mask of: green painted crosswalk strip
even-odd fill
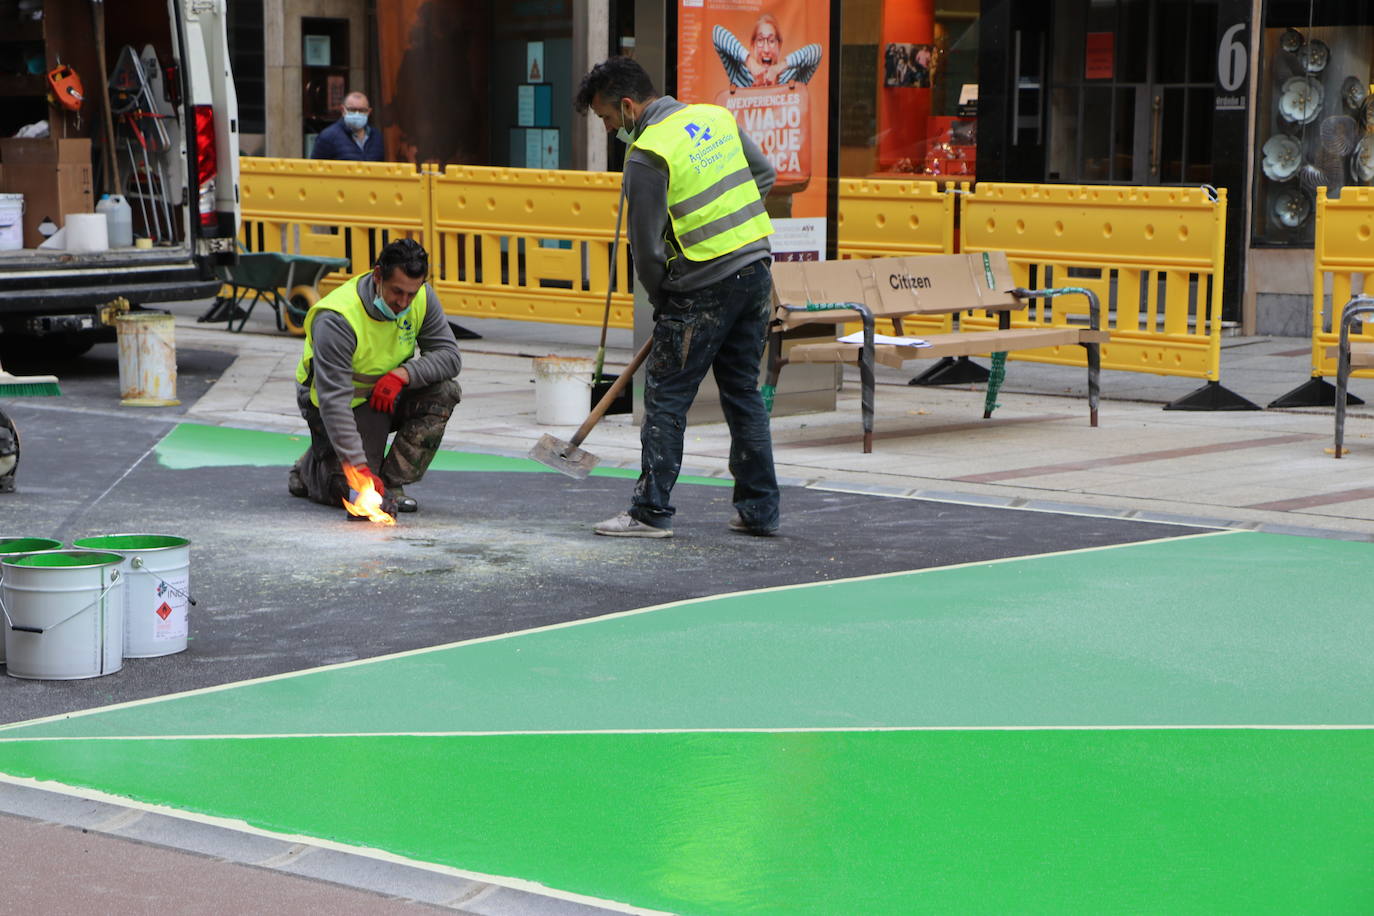
[[[213,467],[245,466],[262,467],[290,467],[309,444],[309,437],[272,432],[193,424],[180,424],[156,445],[156,456],[163,467],[179,470]],[[440,450],[430,466],[431,470],[475,472],[558,473],[537,462],[524,458]],[[639,474],[638,469],[606,467],[593,470],[593,476],[635,479]],[[732,480],[685,475],[679,479],[684,483],[722,487],[732,486]]]
[[[1360,912],[1374,899],[1374,811],[1368,776],[1374,769],[1374,731],[1056,731],[514,736],[510,737],[38,742],[0,746],[4,771],[98,788],[142,801],[242,819],[261,828],[315,837],[672,912],[723,914]]]
[[[446,732],[920,726],[1326,724],[1374,724],[1374,666],[1367,662],[1374,629],[1366,598],[1371,545],[1252,533],[1234,533],[715,597],[634,614],[197,694],[52,722],[0,728],[0,740],[24,736]]]

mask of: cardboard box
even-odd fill
[[[90,165],[92,153],[91,141],[85,138],[63,139],[57,138],[23,139],[6,138],[0,140],[0,161],[6,165],[41,166],[52,166],[58,164]]]
[[[66,163],[56,164],[50,161],[47,165],[15,165],[5,161],[0,182],[0,191],[24,194],[23,244],[25,248],[36,248],[44,239],[36,227],[45,219],[50,219],[59,226],[63,225],[66,214],[94,212],[93,176],[90,163]]]

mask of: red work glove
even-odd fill
[[[355,469],[361,476],[370,482],[379,494],[384,494],[386,489],[380,478],[366,466],[362,466],[357,466]]]
[[[377,411],[390,413],[394,412],[397,398],[407,382],[394,370],[379,378],[373,389],[370,400],[371,407]]]

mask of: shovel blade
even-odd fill
[[[598,456],[548,434],[544,434],[529,452],[528,457],[566,475],[576,479],[585,479],[599,462]]]

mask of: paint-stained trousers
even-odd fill
[[[731,433],[729,466],[734,479],[733,505],[749,527],[772,530],[779,524],[779,493],[774,467],[768,413],[757,386],[771,302],[771,279],[766,258],[749,265],[711,286],[684,294],[674,294],[657,315],[652,349],[646,362],[645,417],[641,431],[642,471],[634,492],[630,515],[646,524],[667,528],[675,511],[669,501],[681,467],[687,412],[707,371],[713,371],[724,416]]]
[[[462,396],[458,381],[446,380],[423,388],[401,390],[394,414],[374,410],[367,401],[352,409],[369,465],[388,488],[414,483],[422,477],[439,449],[447,423]],[[319,409],[311,403],[308,388],[297,385],[297,404],[311,432],[311,445],[296,463],[295,468],[313,501],[337,507],[348,492],[340,461],[328,437]],[[390,449],[386,448],[390,432],[396,433]]]

